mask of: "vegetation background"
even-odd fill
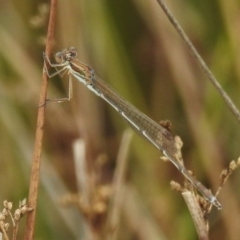
[[[78,50],[78,59],[94,68],[96,73],[106,81],[126,99],[156,121],[168,119],[173,123],[173,133],[180,136],[184,143],[183,152],[186,167],[194,171],[198,179],[214,191],[218,188],[220,172],[229,165],[230,160],[239,158],[239,124],[201,70],[192,57],[155,0],[129,0],[115,1],[75,0],[67,1],[59,0],[56,34],[55,52],[70,46],[75,46]],[[0,1],[0,175],[1,188],[0,201],[7,199],[17,206],[19,201],[28,196],[28,190],[35,131],[37,110],[43,60],[42,55],[47,26],[49,2],[24,0],[20,1]],[[80,137],[87,141],[87,160],[94,163],[103,153],[108,160],[99,170],[97,179],[103,184],[111,182],[121,137],[127,126],[113,109],[78,82],[74,81],[74,98],[68,103],[47,105],[41,177],[37,214],[36,239],[82,239],[85,231],[82,214],[73,206],[66,208],[59,203],[63,196],[71,192],[78,192],[73,157],[73,142]],[[121,215],[119,239],[197,239],[196,232],[190,215],[181,195],[171,189],[169,184],[171,180],[182,182],[183,178],[173,165],[159,160],[160,152],[135,134],[132,140],[128,157],[127,180],[128,190],[125,194]],[[208,1],[194,0],[176,1],[168,0],[167,3],[208,65],[237,106],[240,106],[239,94],[240,90],[240,5],[238,0],[218,0]],[[218,198],[224,207],[222,211],[213,210],[209,216],[210,230],[210,239],[240,239],[240,222],[239,187],[240,175],[237,170],[232,176]],[[67,82],[56,76],[49,84],[48,96],[52,98],[63,97],[67,95]],[[128,194],[134,195],[134,202],[131,208],[131,202]],[[20,229],[20,240],[24,230],[24,220]]]

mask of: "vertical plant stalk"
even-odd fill
[[[208,230],[208,225],[204,219],[204,217],[201,209],[197,201],[195,196],[189,191],[184,191],[182,194],[187,205],[191,215],[197,232],[199,239],[200,240],[209,240],[208,234],[209,228]]]
[[[128,156],[130,144],[132,137],[133,134],[131,130],[126,130],[123,135],[121,142],[119,151],[118,153],[116,171],[115,169],[112,187],[113,194],[112,197],[111,207],[109,210],[108,220],[107,225],[107,235],[106,239],[110,240],[114,240],[117,239],[119,227],[120,217],[122,210],[122,204],[124,199],[125,183],[125,182],[127,167]]]
[[[17,235],[19,227],[19,220],[18,222],[17,220],[16,225],[13,229],[13,231],[12,240],[17,240]]]
[[[45,110],[45,102],[47,94],[47,90],[48,80],[47,74],[43,70],[41,88],[39,102],[36,131],[34,150],[33,155],[32,162],[32,166],[30,179],[30,183],[28,201],[28,206],[34,209],[27,215],[26,227],[25,232],[25,240],[34,240],[34,233],[36,217],[37,202],[38,194],[39,180],[41,160],[42,144],[43,138]],[[45,51],[47,56],[49,56],[51,52],[53,43],[56,18],[57,0],[51,0],[50,13],[48,29],[46,47]]]
[[[167,16],[169,20],[179,34],[191,53],[206,75],[220,95],[223,99],[227,105],[228,107],[240,123],[240,112],[226,92],[223,89],[218,81],[208,67],[189,39],[184,31],[169,9],[166,5],[163,0],[157,0],[162,9]]]

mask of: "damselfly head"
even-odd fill
[[[68,61],[70,61],[77,56],[77,49],[74,47],[69,47],[69,48],[62,50],[64,51],[58,52],[55,54],[55,59],[57,63],[62,63]]]
[[[64,56],[63,52],[57,52],[55,55],[55,59],[57,63],[62,63],[66,60],[64,60]]]

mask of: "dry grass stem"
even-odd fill
[[[107,223],[107,239],[112,240],[117,239],[119,226],[120,214],[122,207],[122,202],[124,194],[124,184],[126,175],[127,163],[128,157],[127,157],[130,145],[130,143],[132,136],[132,131],[130,130],[126,130],[123,135],[118,154],[116,164],[112,186],[112,198],[108,216]]]
[[[200,240],[208,240],[208,225],[205,220],[201,209],[195,195],[193,194],[189,191],[185,191],[181,193],[187,205],[194,223],[198,236]]]
[[[86,145],[84,139],[79,139],[74,142],[73,147],[75,171],[77,179],[78,192],[81,193],[83,203],[89,208],[91,187],[91,179],[89,179],[89,171],[87,166],[86,153]]]
[[[221,86],[217,79],[216,78],[206,64],[191,42],[178,22],[164,2],[163,0],[157,0],[157,1],[168,18],[181,37],[191,53],[193,55],[197,62],[203,70],[206,75],[216,89],[227,105],[228,107],[237,119],[239,122],[240,120],[240,112],[231,99]]]
[[[34,233],[36,217],[36,212],[38,193],[39,179],[41,160],[42,146],[44,126],[45,112],[45,102],[47,94],[47,90],[48,80],[47,74],[43,71],[41,88],[40,93],[38,113],[37,119],[37,123],[35,141],[33,156],[29,192],[29,206],[35,210],[28,214],[27,218],[25,234],[25,240],[32,240],[34,237]],[[57,0],[52,0],[51,2],[49,22],[46,47],[46,53],[48,57],[51,52],[53,43],[56,18],[57,4]]]

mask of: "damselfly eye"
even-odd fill
[[[55,54],[55,59],[57,63],[63,63],[64,61],[63,53],[61,52],[59,52]]]
[[[75,47],[71,47],[70,46],[69,51],[71,55],[71,57],[75,58],[77,55],[77,49]]]

